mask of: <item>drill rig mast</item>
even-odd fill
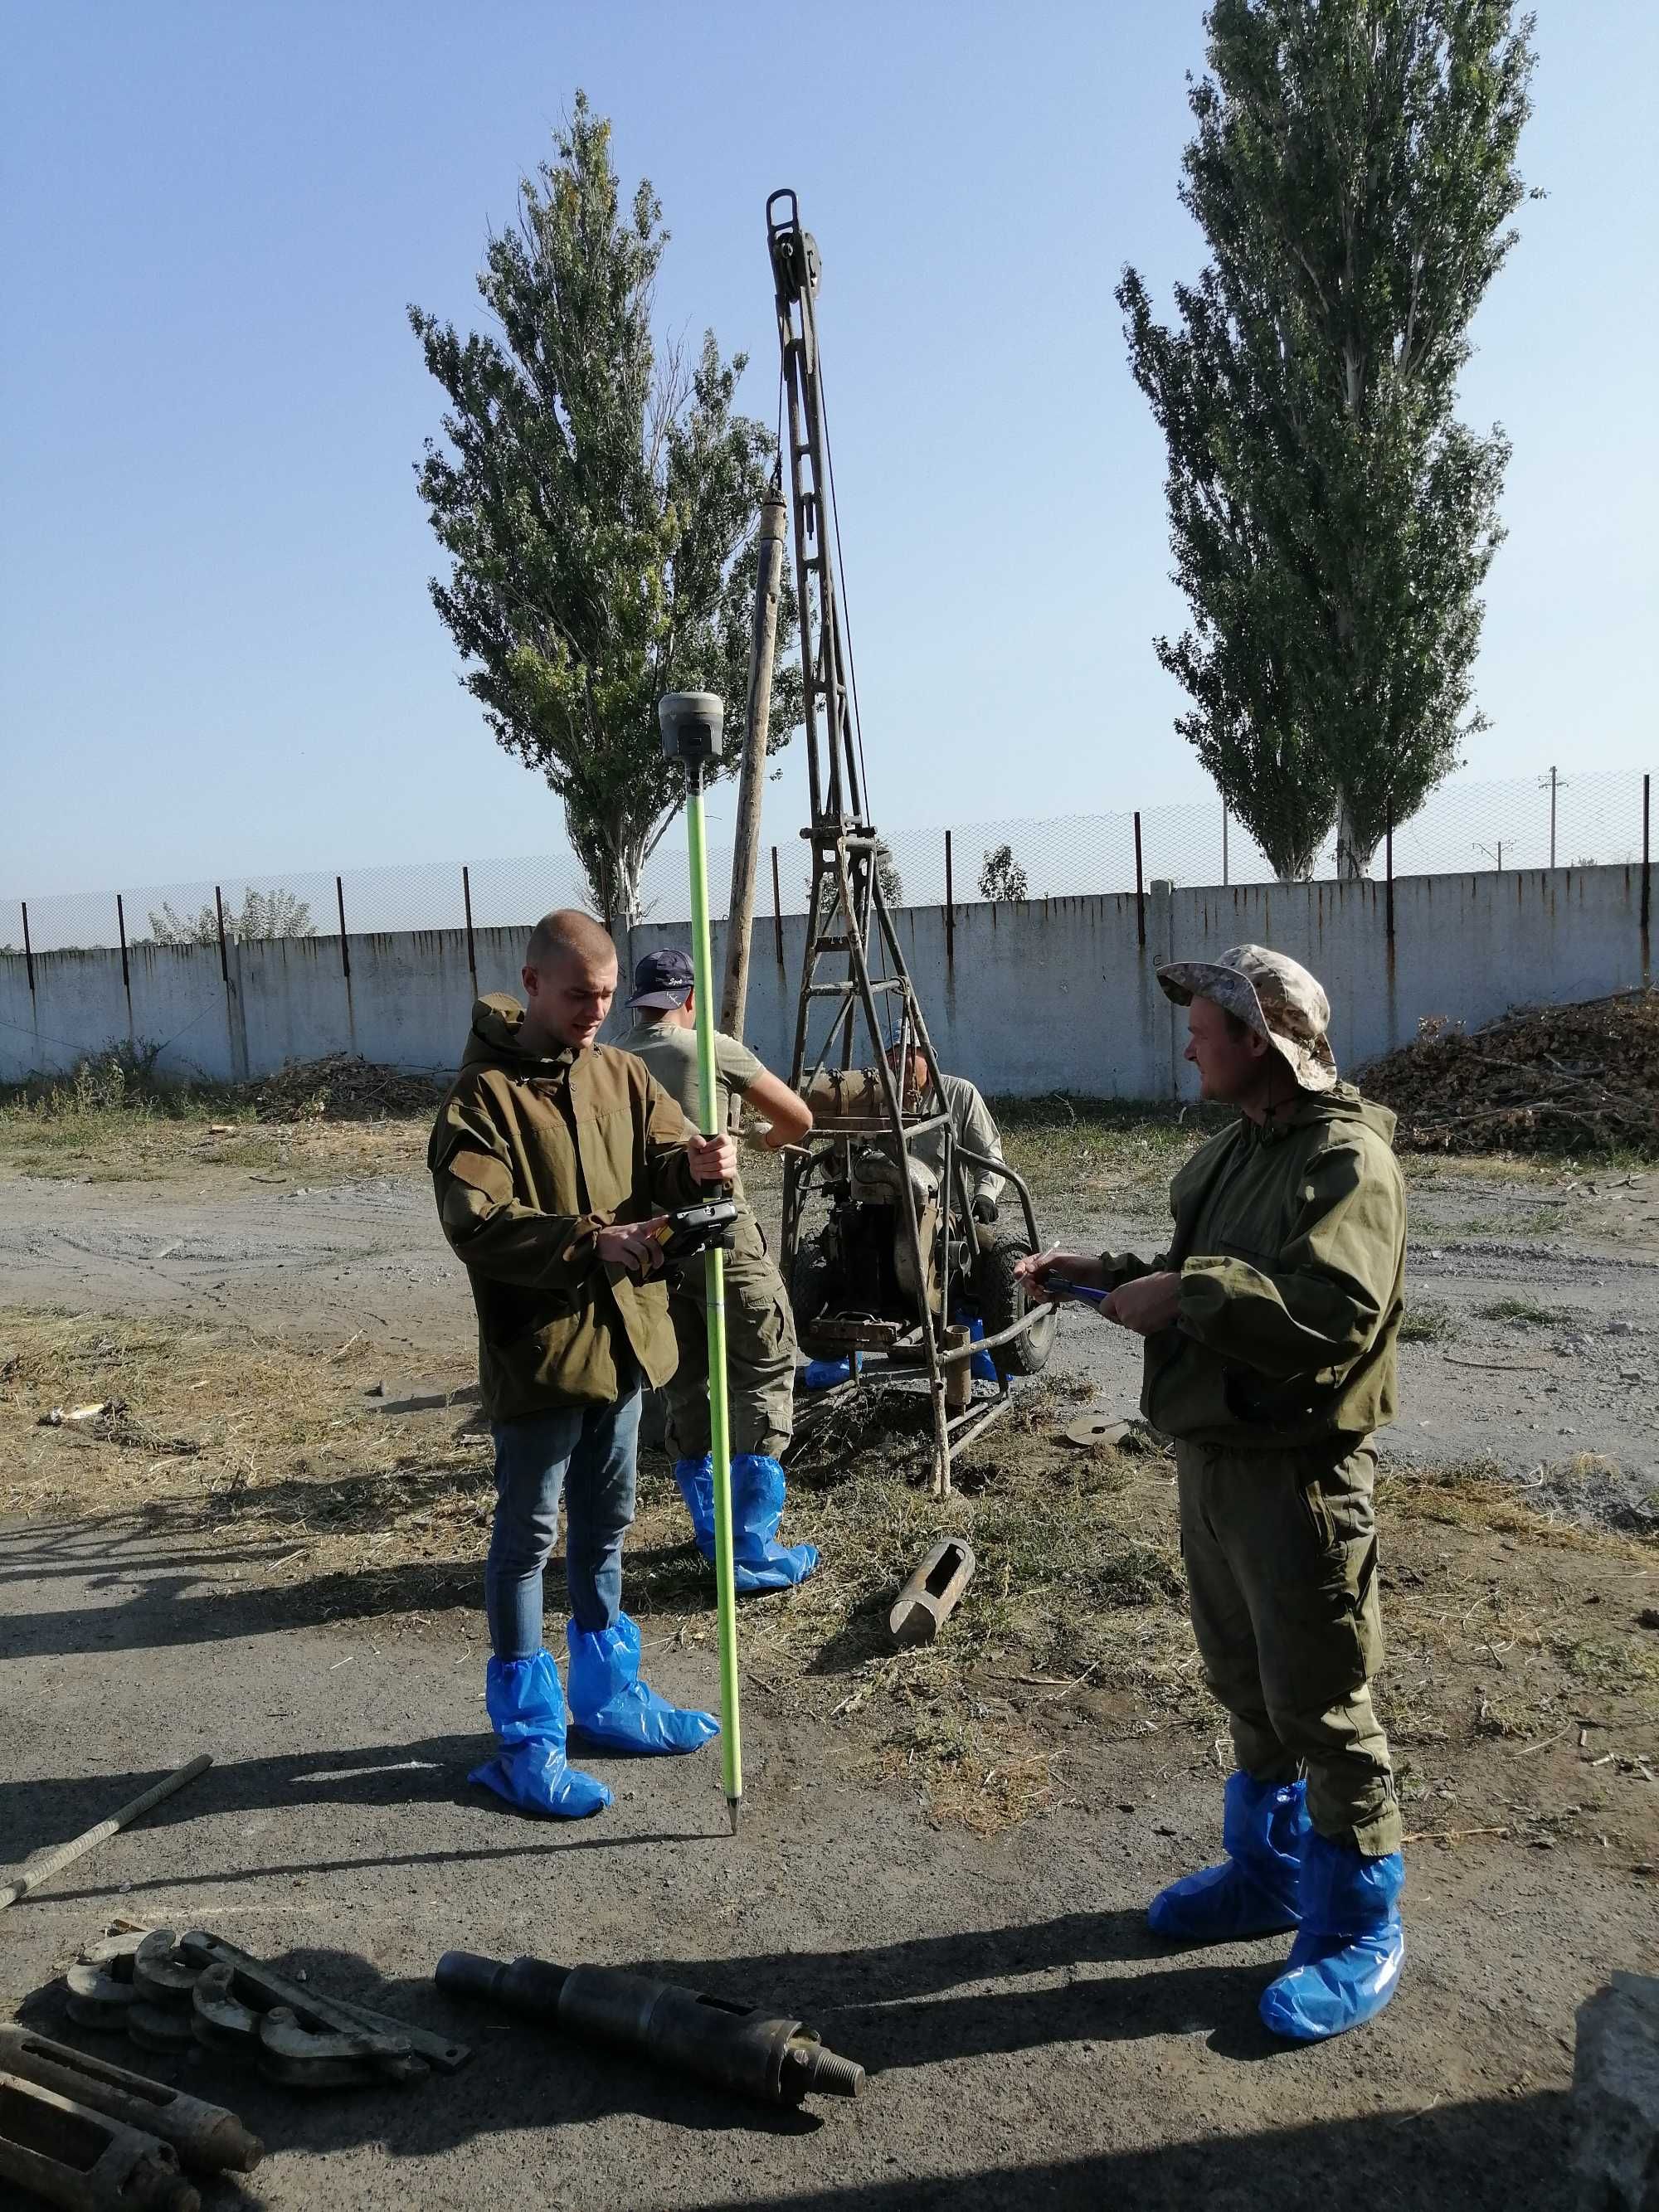
[[[815,1127],[805,1146],[786,1159],[781,1257],[805,1348],[927,1382],[933,1412],[934,1492],[951,1492],[952,1455],[1008,1408],[1010,1376],[1045,1365],[1054,1328],[1052,1309],[1028,1307],[1011,1277],[1014,1258],[1040,1247],[1030,1192],[1017,1173],[957,1143],[933,1046],[888,908],[879,865],[884,848],[870,818],[854,684],[843,607],[836,586],[840,550],[814,305],[821,266],[816,241],[801,225],[795,193],[781,190],[768,200],[767,222],[787,410],[787,466],[799,625],[810,805],[811,893],[792,1066],[791,1085],[814,1106]],[[967,1170],[991,1169],[1018,1194],[1026,1235],[986,1237],[972,1218]],[[994,1400],[974,1400],[969,1364],[976,1349],[994,1354],[1000,1384]],[[963,1291],[984,1310],[985,1335],[977,1346],[953,1319],[953,1303]],[[915,1155],[916,1143],[939,1133],[944,1172],[937,1177]],[[811,1239],[806,1212],[815,1199],[830,1200],[832,1221]],[[926,1063],[927,1086],[918,1093],[907,1075],[915,1054]],[[868,1037],[868,1064],[853,1065],[859,1032]],[[889,1043],[901,1046],[897,1078],[884,1054]]]

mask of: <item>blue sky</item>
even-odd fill
[[[613,120],[623,181],[651,176],[673,232],[658,297],[663,324],[751,353],[747,404],[771,420],[777,374],[763,210],[771,188],[794,185],[826,262],[820,308],[872,795],[884,828],[1198,799],[1209,787],[1170,726],[1182,702],[1149,642],[1183,615],[1169,579],[1160,444],[1127,372],[1112,286],[1133,258],[1162,303],[1200,251],[1174,197],[1202,10],[1187,0],[933,5],[453,5],[7,2],[0,129],[6,467],[0,527],[0,701],[5,769],[0,891],[25,895],[206,877],[558,850],[557,802],[488,738],[425,592],[435,556],[411,468],[440,412],[404,313],[409,301],[470,321],[480,249],[580,84]],[[1659,63],[1659,14],[1643,0],[1541,0],[1537,103],[1522,164],[1551,197],[1522,210],[1522,240],[1482,310],[1462,411],[1515,441],[1477,691],[1495,726],[1469,746],[1468,775],[1650,766],[1656,755],[1650,669],[1655,577],[1654,195],[1645,106]],[[769,793],[768,833],[790,838],[805,807],[795,752]]]

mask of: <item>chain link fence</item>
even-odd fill
[[[27,899],[0,897],[0,951],[40,951],[193,942],[280,938],[507,927],[524,929],[550,908],[588,903],[584,874],[568,854],[344,870],[337,874],[298,871]],[[1235,818],[1214,801],[1105,814],[1013,819],[899,831],[889,836],[893,902],[920,906],[969,903],[994,896],[1039,899],[1137,891],[1162,878],[1182,888],[1274,881],[1274,870]],[[1551,773],[1538,778],[1445,784],[1393,833],[1391,864],[1395,876],[1644,862],[1650,856],[1650,776],[1640,771]],[[763,855],[757,911],[804,914],[810,896],[806,846],[793,838]],[[641,896],[645,920],[673,925],[690,920],[685,851],[663,845],[646,864]],[[731,848],[710,849],[709,879],[714,915],[724,915],[731,872]],[[1316,879],[1335,876],[1334,839],[1315,865]],[[1371,873],[1380,878],[1391,865],[1386,847],[1376,854]]]

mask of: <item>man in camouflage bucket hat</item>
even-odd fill
[[[1210,1688],[1229,1712],[1237,1767],[1225,1787],[1223,1863],[1172,1883],[1149,1908],[1153,1930],[1181,1942],[1207,1942],[1296,1929],[1289,1964],[1261,1999],[1264,2022],[1294,2040],[1319,2040],[1374,2016],[1392,1996],[1402,1965],[1401,1823],[1386,1741],[1369,1687],[1382,1659],[1371,1432],[1394,1418],[1405,1245],[1404,1187],[1392,1150],[1394,1116],[1337,1079],[1324,989],[1286,956],[1245,944],[1210,962],[1176,962],[1158,971],[1164,994],[1188,1011],[1188,1060],[1198,1068],[1204,1097],[1237,1106],[1240,1119],[1189,1159],[1170,1188],[1174,1230],[1168,1252],[1152,1260],[1054,1249],[1021,1263],[1030,1289],[1061,1298],[1073,1284],[1108,1292],[1098,1311],[1146,1339],[1143,1413],[1176,1442],[1182,1549],[1196,1641]]]

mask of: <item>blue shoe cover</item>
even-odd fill
[[[734,1583],[738,1595],[757,1594],[798,1585],[815,1569],[819,1558],[811,1544],[785,1548],[773,1540],[781,1519],[785,1498],[785,1477],[777,1460],[763,1455],[739,1455],[731,1467],[734,1556]],[[715,1558],[712,1455],[699,1460],[684,1459],[675,1463],[674,1476],[692,1521],[696,1548],[711,1565]]]
[[[612,1627],[600,1632],[586,1632],[574,1620],[568,1624],[571,1721],[587,1742],[606,1749],[636,1753],[679,1753],[695,1751],[719,1733],[719,1723],[708,1712],[673,1707],[639,1680],[640,1635],[636,1623],[622,1613]]]
[[[1286,1785],[1258,1783],[1243,1771],[1234,1771],[1225,1786],[1223,1838],[1225,1862],[1177,1881],[1156,1896],[1147,1911],[1152,1931],[1172,1941],[1202,1943],[1243,1939],[1297,1927],[1302,1839],[1310,1832],[1302,1782]]]
[[[735,1587],[740,1594],[768,1591],[799,1585],[817,1568],[819,1553],[811,1543],[785,1548],[775,1541],[786,1498],[786,1481],[782,1468],[774,1456],[744,1453],[732,1458],[731,1471]]]
[[[1259,2008],[1264,2025],[1278,2035],[1304,2043],[1327,2039],[1376,2016],[1393,1996],[1405,1959],[1405,1941],[1398,1908],[1405,1876],[1401,1854],[1370,1857],[1310,1831],[1303,1847],[1300,1927],[1285,1969],[1264,1991]]]
[[[612,1792],[596,1778],[566,1765],[566,1710],[554,1662],[544,1649],[526,1659],[489,1657],[487,1668],[485,1706],[502,1747],[497,1757],[472,1771],[470,1779],[488,1787],[520,1810],[556,1818],[582,1818],[599,1811],[612,1803]]]
[[[861,1354],[855,1353],[838,1360],[812,1359],[806,1363],[799,1376],[801,1386],[808,1391],[823,1391],[851,1380],[854,1373],[861,1370]]]
[[[1000,1379],[992,1355],[982,1350],[975,1350],[969,1362],[970,1379],[997,1383]],[[953,1325],[968,1328],[971,1340],[977,1344],[986,1334],[983,1318],[963,1307],[952,1310]]]
[[[675,1480],[690,1517],[696,1547],[705,1559],[714,1560],[715,1546],[714,1516],[712,1455],[706,1454],[699,1458],[681,1458],[676,1462],[673,1471]]]

